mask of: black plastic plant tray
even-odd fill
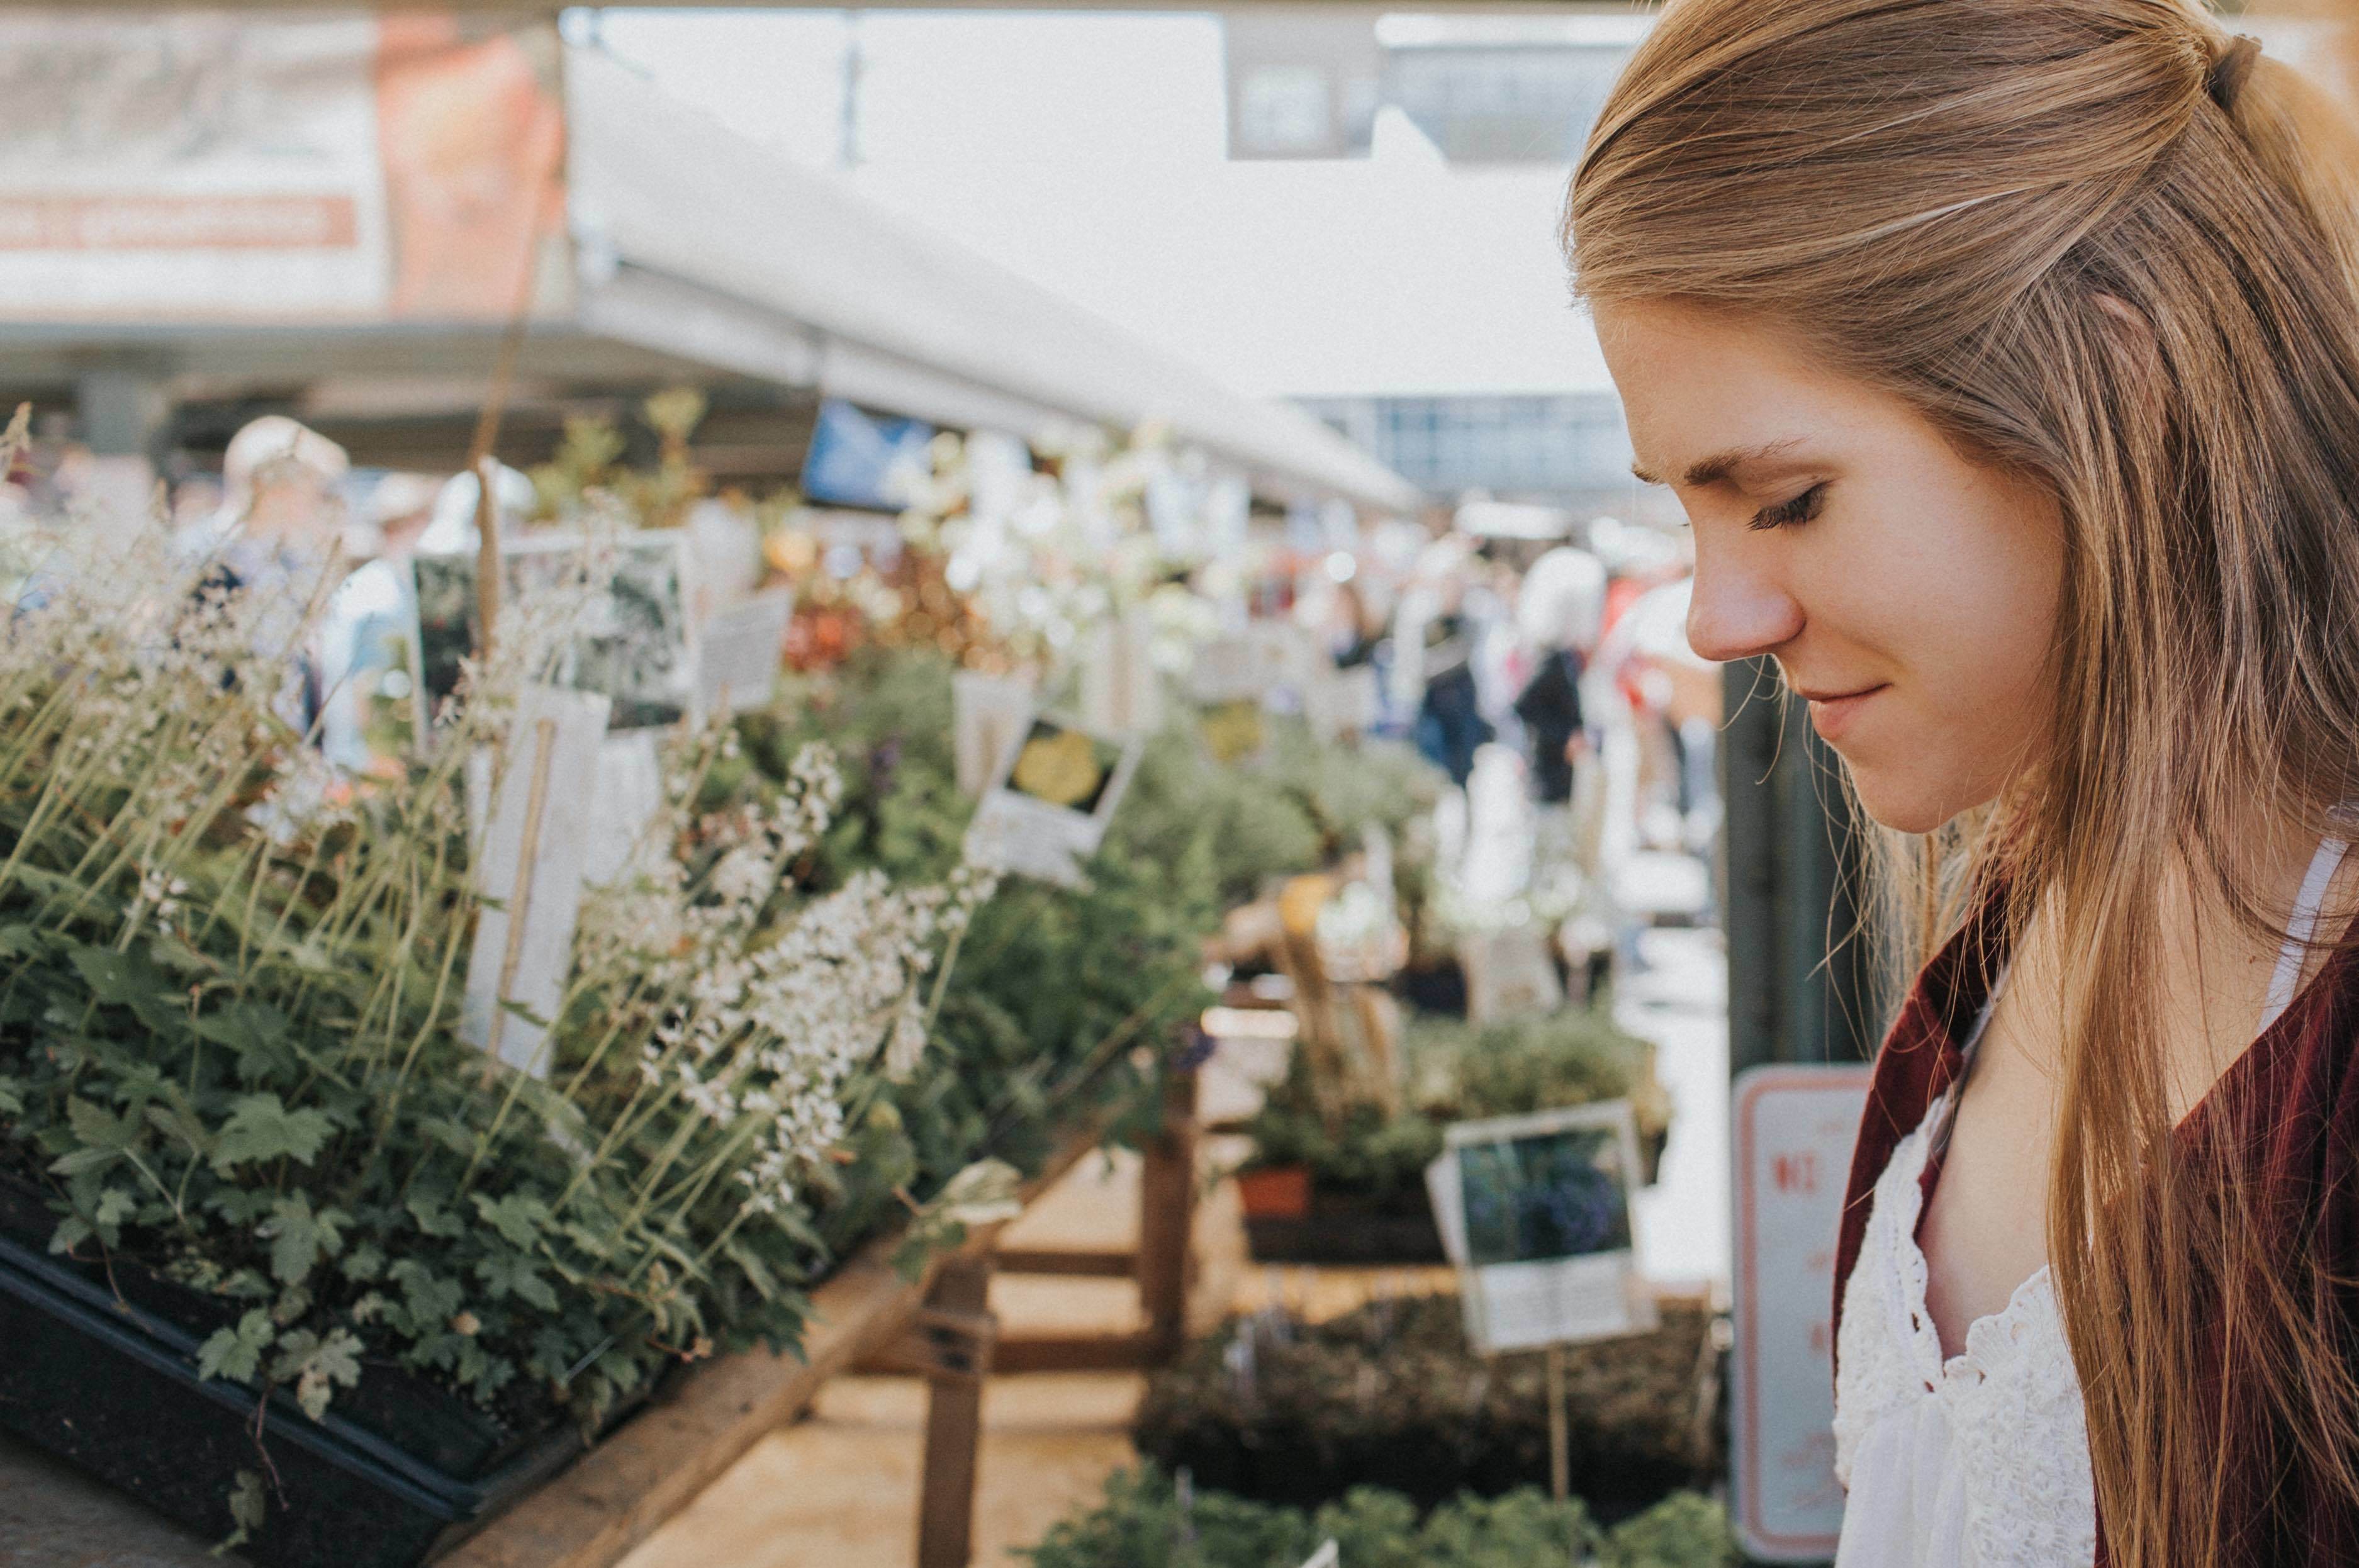
[[[1314,1193],[1310,1214],[1299,1218],[1248,1217],[1245,1222],[1250,1257],[1258,1263],[1345,1266],[1384,1264],[1438,1264],[1447,1260],[1431,1214],[1386,1213],[1373,1207],[1345,1206]]]
[[[332,1410],[314,1422],[284,1392],[272,1395],[257,1432],[257,1397],[249,1388],[197,1376],[198,1335],[114,1294],[69,1266],[0,1235],[0,1426],[124,1489],[165,1515],[216,1539],[231,1532],[228,1499],[240,1469],[264,1473],[270,1496],[268,1520],[240,1551],[253,1561],[280,1568],[414,1568],[442,1554],[568,1461],[583,1444],[571,1424],[543,1434],[489,1472],[469,1477],[439,1467]]]

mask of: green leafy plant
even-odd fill
[[[1480,1026],[1434,1015],[1412,1014],[1402,1033],[1408,1081],[1402,1112],[1390,1116],[1370,1105],[1348,1106],[1339,1123],[1322,1114],[1306,1058],[1298,1051],[1286,1079],[1272,1087],[1245,1129],[1256,1145],[1248,1168],[1309,1166],[1316,1189],[1419,1211],[1424,1206],[1423,1169],[1441,1152],[1444,1126],[1453,1121],[1524,1114],[1624,1097],[1631,1099],[1644,1149],[1658,1151],[1669,1121],[1669,1099],[1654,1073],[1653,1047],[1614,1024],[1609,1002]]]
[[[948,1069],[894,1091],[862,1138],[862,1158],[921,1183],[940,1179],[981,1147],[1029,1169],[1049,1152],[1056,1129],[1087,1108],[1107,1108],[1143,1131],[1156,1105],[1153,1053],[1132,1060],[1136,1048],[1159,1045],[1203,1008],[1202,947],[1229,907],[1256,896],[1268,877],[1315,868],[1355,836],[1346,812],[1395,821],[1419,808],[1421,762],[1313,744],[1299,723],[1280,726],[1284,773],[1216,764],[1180,721],[1152,740],[1082,891],[1012,882],[974,916],[941,997],[934,1047]],[[973,805],[955,789],[950,663],[939,657],[908,652],[856,658],[840,669],[788,682],[776,707],[741,721],[743,757],[713,770],[708,804],[756,795],[799,746],[822,735],[838,747],[847,787],[841,812],[813,856],[811,875],[820,885],[872,867],[906,878],[936,877],[955,862]],[[1368,757],[1382,757],[1368,775],[1400,786],[1349,794]]]
[[[1315,1325],[1276,1314],[1238,1318],[1152,1377],[1133,1425],[1139,1453],[1174,1470],[1185,1466],[1208,1486],[1270,1502],[1309,1506],[1361,1482],[1385,1486],[1430,1507],[1462,1491],[1495,1496],[1547,1481],[1549,1456],[1544,1359],[1535,1353],[1484,1359],[1468,1351],[1459,1302],[1448,1295],[1389,1300]],[[1629,1513],[1720,1469],[1720,1454],[1709,1421],[1717,1377],[1709,1314],[1698,1302],[1666,1301],[1654,1332],[1568,1349],[1565,1355],[1571,1489],[1608,1519]]]
[[[264,591],[231,588],[147,537],[129,560],[101,561],[67,537],[40,541],[0,656],[0,1224],[161,1305],[201,1337],[203,1376],[288,1390],[314,1418],[344,1399],[364,1417],[372,1379],[406,1377],[454,1393],[503,1432],[601,1416],[669,1364],[739,1345],[798,1342],[810,1284],[836,1256],[820,1231],[846,1203],[847,1110],[922,1067],[933,969],[991,886],[954,866],[928,885],[899,885],[873,868],[820,886],[803,873],[832,823],[841,786],[823,751],[799,750],[763,801],[703,811],[700,781],[733,759],[730,732],[681,735],[669,756],[669,794],[621,878],[586,901],[572,974],[552,1018],[546,1078],[498,1065],[460,1035],[466,959],[479,909],[462,773],[471,755],[499,756],[516,690],[551,668],[582,598],[559,591],[503,618],[498,659],[469,672],[463,700],[438,717],[436,750],[402,779],[363,787],[329,770],[299,725],[303,639],[331,579],[296,577]]]
[[[1408,1498],[1374,1487],[1359,1487],[1313,1511],[1269,1505],[1179,1485],[1167,1471],[1151,1464],[1111,1476],[1101,1503],[1056,1525],[1039,1545],[1016,1552],[1037,1568],[1297,1568],[1331,1539],[1347,1568],[1531,1568],[1543,1563],[1589,1563],[1597,1568],[1730,1568],[1738,1560],[1723,1508],[1699,1496],[1683,1493],[1610,1531],[1599,1531],[1578,1499],[1559,1503],[1530,1488],[1495,1498],[1463,1497],[1440,1505],[1424,1517]]]

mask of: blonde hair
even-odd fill
[[[2263,1561],[2300,1537],[2306,1507],[2359,1505],[2359,1381],[2306,1242],[2224,1159],[2181,1158],[2150,1001],[2162,965],[2155,885],[2172,866],[2255,931],[2283,921],[2235,842],[2256,814],[2321,833],[2359,779],[2359,159],[2337,113],[2294,75],[2174,0],[1674,0],[1606,102],[1570,191],[1566,234],[1579,292],[1590,300],[1681,300],[1767,321],[1830,363],[1900,396],[1973,454],[2045,486],[2066,519],[2066,579],[2053,652],[2054,731],[2036,767],[1990,807],[1890,858],[1889,907],[1912,913],[1919,961],[1974,907],[2017,932],[2038,904],[2070,953],[2049,1250],[2086,1406],[2096,1489],[2112,1561],[2135,1568]]]

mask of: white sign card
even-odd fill
[[[1468,1018],[1474,1025],[1483,1026],[1532,1014],[1554,1011],[1565,1001],[1561,981],[1541,933],[1530,928],[1518,927],[1465,937],[1459,942],[1459,955],[1466,984]]]
[[[1161,724],[1160,687],[1152,659],[1152,620],[1144,606],[1133,605],[1091,629],[1081,663],[1081,708],[1084,722],[1101,732],[1155,731]]]
[[[1190,677],[1190,692],[1199,703],[1211,705],[1245,701],[1259,702],[1271,682],[1275,672],[1263,661],[1265,649],[1259,639],[1248,634],[1214,637],[1197,648]]]
[[[1751,1557],[1767,1563],[1818,1563],[1833,1557],[1843,1518],[1843,1494],[1833,1475],[1832,1326],[1834,1257],[1854,1144],[1866,1101],[1873,1069],[1860,1065],[1762,1065],[1737,1075],[1733,1087],[1733,1174],[1735,1232],[1734,1343],[1731,1363],[1732,1503],[1737,1532]]]
[[[600,753],[613,703],[604,694],[532,686],[522,694],[494,778],[488,766],[479,766],[485,810],[473,871],[477,890],[484,898],[470,960],[461,1024],[463,1038],[511,1066],[545,1077],[546,1020],[553,1020],[570,974]]]
[[[1034,711],[1034,683],[1028,676],[996,675],[962,670],[952,675],[953,739],[957,787],[963,795],[980,798],[989,787],[1011,746],[1026,735]]]
[[[1302,1564],[1300,1568],[1341,1568],[1340,1546],[1336,1540],[1330,1538],[1324,1541],[1316,1552]]]
[[[969,855],[1018,874],[1069,887],[1082,886],[1081,862],[1096,852],[1143,752],[1143,738],[1111,739],[1060,718],[1035,716],[1020,745],[1008,748],[969,829],[967,845]]]
[[[1427,1182],[1445,1252],[1459,1271],[1461,1300],[1470,1345],[1483,1356],[1650,1332],[1658,1323],[1652,1294],[1636,1270],[1630,1198],[1640,1171],[1635,1120],[1628,1101],[1620,1100],[1522,1116],[1454,1124],[1445,1129],[1445,1152],[1427,1169]]]
[[[584,847],[583,879],[591,887],[609,887],[625,873],[641,838],[663,806],[663,786],[657,731],[642,729],[606,735],[600,746],[590,811],[591,824]]]
[[[1308,690],[1332,668],[1310,631],[1288,620],[1266,620],[1255,624],[1248,634],[1266,698],[1275,691],[1284,691],[1283,711],[1299,711],[1309,705]]]
[[[1315,737],[1324,744],[1332,744],[1343,735],[1363,734],[1374,728],[1380,715],[1379,686],[1375,667],[1365,664],[1313,673],[1303,689],[1304,716]]]
[[[708,614],[698,635],[696,652],[697,712],[701,715],[733,714],[766,704],[778,676],[794,604],[792,590],[777,588]]]
[[[759,528],[749,509],[740,503],[709,497],[691,506],[683,527],[690,557],[695,594],[691,613],[702,618],[753,596],[765,572]]]

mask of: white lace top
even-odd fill
[[[1915,1239],[1922,1196],[1920,1178],[1951,1099],[1944,1094],[1896,1150],[1875,1186],[1858,1262],[1846,1284],[1838,1349],[1835,1475],[1850,1491],[1836,1568],[2062,1568],[2093,1562],[2095,1512],[2082,1399],[2047,1268],[2020,1284],[2005,1308],[1971,1324],[1962,1353],[1945,1359],[1927,1305],[1928,1264]]]
[[[1844,1287],[1836,1392],[1836,1475],[1849,1494],[1835,1568],[2073,1568],[2094,1561],[2096,1519],[2082,1401],[2049,1270],[2045,1265],[2017,1287],[2004,1308],[1968,1325],[1963,1352],[1945,1359],[1927,1303],[1929,1266],[1916,1236],[1923,1199],[1922,1175],[1952,1107],[1954,1090],[1935,1098],[1919,1127],[1899,1142],[1875,1186],[1859,1258]],[[2321,844],[2297,895],[2287,939],[2271,980],[2260,1025],[2265,1032],[2292,1002],[2326,889],[2348,845],[2331,838]],[[1970,1060],[1984,1027],[1978,1020],[1964,1048]]]

